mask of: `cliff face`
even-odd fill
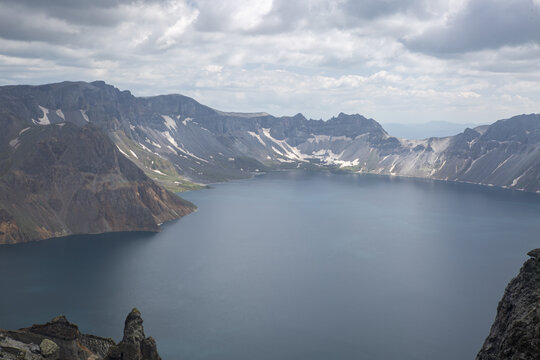
[[[35,325],[15,331],[0,330],[0,358],[6,360],[18,360],[22,359],[33,360],[58,360],[62,359],[77,360],[161,360],[157,350],[156,344],[153,338],[145,336],[140,312],[134,308],[126,318],[123,340],[117,344],[111,339],[81,333],[76,325],[69,322],[64,316],[60,316],[43,325]]]
[[[0,86],[0,123],[4,131],[0,136],[0,143],[15,142],[19,131],[29,126],[42,126],[66,122],[78,125],[91,124],[103,130],[128,157],[152,178],[172,186],[182,183],[181,176],[203,183],[250,177],[253,173],[275,168],[339,168],[366,173],[385,174],[467,182],[505,187],[534,192],[540,190],[540,114],[522,115],[496,122],[490,126],[467,130],[455,136],[417,140],[399,139],[388,134],[377,122],[357,114],[353,115],[341,114],[326,121],[307,119],[300,114],[290,117],[276,117],[263,113],[244,114],[219,112],[182,95],[168,95],[140,98],[99,81],[90,83],[68,82],[38,86]]]
[[[525,262],[518,275],[508,285],[497,309],[497,314],[488,337],[477,356],[476,360],[535,360],[540,359],[540,248],[528,253],[531,258]]]
[[[8,156],[0,160],[0,244],[16,243],[74,234],[120,231],[158,231],[160,223],[181,217],[193,211],[194,206],[166,190],[151,180],[136,166],[121,154],[109,138],[99,129],[89,126],[81,127],[67,123],[55,125],[32,127],[20,132],[15,141],[11,142]]]

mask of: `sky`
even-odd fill
[[[70,80],[101,80],[139,96],[178,93],[192,97],[204,104],[223,111],[266,112],[278,116],[302,113],[308,118],[327,119],[341,112],[358,113],[384,123],[422,123],[432,121],[447,121],[461,123],[486,123],[524,113],[540,112],[540,0],[173,0],[129,1],[125,0],[0,0],[0,84],[40,84]]]

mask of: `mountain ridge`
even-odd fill
[[[9,149],[0,160],[0,244],[10,244],[76,234],[99,233],[117,231],[159,231],[158,224],[181,217],[193,211],[194,206],[158,185],[146,176],[142,170],[121,154],[114,144],[100,129],[87,125],[81,127],[67,123],[21,129],[16,141],[9,142]]]
[[[359,114],[348,115],[341,113],[326,121],[307,119],[302,115],[276,117],[263,113],[248,113],[222,112],[204,105],[189,97],[177,94],[136,97],[126,90],[122,91],[102,81],[90,82],[70,82],[33,86],[14,85],[0,88],[0,111],[9,114],[2,119],[9,124],[2,140],[4,144],[17,140],[17,132],[28,126],[41,126],[51,123],[69,122],[81,126],[90,124],[103,130],[126,156],[155,180],[171,188],[190,185],[189,181],[205,184],[250,177],[254,174],[275,169],[298,168],[302,169],[327,168],[368,173],[467,182],[533,192],[540,191],[540,115],[530,114],[497,121],[486,127],[469,128],[454,136],[416,140],[396,138],[388,134],[380,124]]]

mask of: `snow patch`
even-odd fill
[[[155,169],[151,169],[152,171],[161,175],[167,176],[166,175],[166,174],[160,171]]]
[[[278,140],[274,138],[270,135],[270,128],[263,128],[263,135],[271,141],[280,147],[285,153],[283,153],[277,149],[273,145],[272,148],[273,150],[280,155],[288,158],[292,160],[301,161],[306,162],[309,157],[301,152],[299,149],[290,145],[284,140]]]
[[[80,112],[83,118],[86,122],[90,122],[88,117],[87,114],[87,110],[82,110],[81,108]]]
[[[21,135],[25,132],[31,128],[29,127],[22,129],[19,133],[18,135],[20,136]]]
[[[186,118],[182,121],[182,124],[185,126],[187,126],[188,122],[194,121],[193,120],[193,119],[188,117]]]
[[[272,146],[273,151],[282,156],[283,156],[285,155],[276,148],[277,147]]]
[[[134,157],[138,159],[138,156],[134,153],[136,152],[133,152],[130,148],[129,150],[133,156]]]
[[[65,122],[65,117],[63,111],[61,109],[57,109],[56,111],[56,115],[63,119]]]
[[[38,105],[43,114],[44,115],[37,120],[32,119],[35,124],[38,125],[49,125],[50,123],[50,121],[48,117],[49,109],[46,108],[39,105]]]
[[[177,148],[179,147],[178,145],[170,133],[171,132],[166,131],[165,132],[161,132],[161,133],[167,140],[168,141]]]
[[[117,148],[120,152],[120,154],[121,152],[124,156],[129,157],[120,147],[117,146],[119,145],[116,146]]]
[[[338,165],[340,168],[358,166],[360,162],[358,158],[351,161],[346,160],[342,160],[344,152],[343,150],[340,154],[335,154],[332,150],[328,149],[322,149],[315,152],[313,152],[313,156],[319,159],[328,165]]]
[[[207,163],[208,163],[208,160],[201,158],[190,152],[184,148],[182,147],[177,147],[178,150],[184,153],[189,156],[204,162]]]
[[[265,144],[260,136],[254,132],[250,131],[248,131],[248,134],[252,136],[253,137],[254,137],[264,146],[266,146],[266,144]]]
[[[526,172],[524,173],[515,179],[513,181],[511,185],[509,186],[511,187],[515,187],[523,176],[527,173]]]
[[[138,143],[145,151],[152,152],[150,149],[143,144],[142,143]]]
[[[177,130],[177,125],[175,121],[169,116],[165,115],[161,115],[161,116],[164,120],[164,123],[166,127],[170,130],[178,131]]]
[[[147,139],[144,140],[146,141],[152,145],[157,148],[161,148],[161,145],[153,141],[152,141],[147,138]]]

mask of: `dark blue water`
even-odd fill
[[[147,335],[155,336],[163,359],[277,360],[296,359],[429,359],[450,360],[473,359],[489,330],[506,283],[518,272],[528,250],[540,246],[540,196],[472,185],[355,175],[289,172],[272,174],[252,180],[219,185],[213,189],[183,194],[200,208],[195,214],[165,225],[159,234],[129,233],[73,237],[0,248],[0,328],[18,328],[65,314],[84,331],[120,339],[125,316],[134,305],[142,311]]]

